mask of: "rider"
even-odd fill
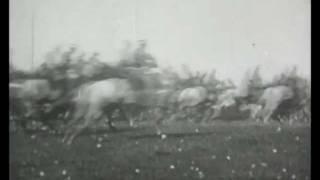
[[[89,62],[95,63],[99,61],[99,57],[98,59],[99,53],[98,52],[94,52],[90,58],[89,57]]]
[[[134,66],[137,67],[141,68],[142,67],[146,67],[150,68],[157,67],[157,62],[156,64],[155,58],[148,53],[145,52],[145,51],[147,44],[145,40],[140,40],[139,42],[139,46],[134,52],[133,56],[134,62]]]
[[[61,85],[62,87],[63,92],[65,93],[69,92],[70,89],[72,89],[72,85],[70,83],[68,79],[68,71],[69,71],[71,67],[72,55],[76,52],[77,48],[74,46],[72,46],[68,51],[63,53],[61,59],[62,57],[62,61],[61,63],[58,71],[56,74],[56,76],[60,76],[60,78],[58,78],[57,83]]]

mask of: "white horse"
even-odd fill
[[[72,119],[67,126],[67,127],[63,141],[70,145],[76,136],[80,134],[84,129],[103,119],[108,119],[108,124],[111,129],[116,129],[112,124],[112,114],[116,109],[120,109],[120,115],[125,119],[130,120],[127,118],[130,113],[137,113],[137,107],[141,107],[144,109],[150,109],[154,110],[153,117],[155,119],[156,125],[159,125],[167,111],[161,111],[164,109],[168,109],[168,104],[171,100],[172,90],[161,90],[139,89],[133,88],[133,84],[127,79],[113,78],[111,79],[103,80],[84,85],[79,88],[77,95],[73,100],[75,103],[75,111]]]
[[[262,105],[263,108],[262,109],[258,114],[259,117],[257,118],[263,118],[263,122],[266,123],[268,123],[271,117],[277,109],[281,103],[294,97],[294,93],[292,89],[290,87],[286,86],[277,86],[273,87],[270,87],[264,90],[264,91],[258,102],[258,104]]]
[[[178,93],[177,103],[179,112],[183,113],[184,115],[183,117],[187,116],[186,115],[190,117],[188,118],[193,118],[193,115],[199,115],[201,108],[203,108],[204,103],[208,101],[210,98],[214,98],[212,94],[211,96],[210,94],[206,88],[201,86],[194,86],[196,87],[192,87],[184,89]]]
[[[24,81],[20,83],[9,83],[9,87],[10,101],[18,101],[23,103],[23,105],[27,111],[26,113],[26,117],[30,117],[31,116],[36,112],[37,112],[36,103],[42,100],[51,100],[55,99],[60,95],[60,91],[56,90],[52,90],[50,84],[48,80],[42,79],[30,79]],[[15,102],[10,102],[13,103]]]

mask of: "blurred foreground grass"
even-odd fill
[[[232,122],[221,122],[217,121],[213,124],[207,125],[200,125],[189,123],[175,123],[170,125],[164,125],[162,129],[165,135],[159,136],[155,134],[155,129],[147,125],[142,125],[137,128],[129,128],[125,125],[118,124],[119,132],[111,132],[107,129],[96,132],[87,132],[75,140],[74,144],[69,147],[61,143],[61,136],[48,134],[44,132],[27,134],[19,133],[10,133],[10,179],[43,179],[108,180],[133,179],[142,180],[161,179],[165,180],[172,179],[269,179],[310,179],[310,125],[295,125],[291,126],[275,124],[264,125],[236,121]]]

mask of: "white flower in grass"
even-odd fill
[[[250,172],[248,173],[251,178],[253,176],[253,172],[252,171],[248,171]]]
[[[299,141],[300,139],[299,135],[298,137],[297,135],[295,138],[296,141]]]
[[[96,146],[97,148],[101,148],[102,146],[99,142]]]
[[[267,167],[269,165],[267,163],[263,162],[259,164],[263,167]]]
[[[67,171],[66,170],[62,170],[62,175],[66,175],[67,173]]]
[[[170,169],[175,169],[175,166],[174,165],[170,165]]]
[[[45,173],[42,171],[40,171],[39,174],[41,177],[45,176]]]
[[[135,169],[135,173],[138,173],[136,174],[140,173],[140,169]]]
[[[231,173],[234,174],[235,172],[235,170],[232,170]]]
[[[199,168],[197,167],[196,166],[195,171],[199,171]]]
[[[194,170],[194,167],[192,166],[190,166],[190,170]]]
[[[31,139],[35,139],[36,137],[36,135],[31,135],[30,137]]]
[[[277,130],[277,132],[281,132],[282,129],[280,128],[282,127],[278,127]]]
[[[57,164],[55,165],[59,164],[59,161],[58,160],[54,160],[54,164]]]
[[[280,180],[281,178],[281,176],[279,174],[276,178],[278,179],[276,180]]]
[[[296,179],[296,175],[294,173],[291,177],[291,179]]]
[[[205,177],[203,172],[201,171],[198,172],[198,177],[201,179]]]
[[[182,152],[182,148],[178,148],[178,152]]]
[[[195,130],[196,133],[199,133],[199,129],[197,127]]]
[[[163,140],[167,138],[167,135],[166,134],[162,134],[161,137],[162,141]]]
[[[226,156],[226,158],[227,160],[231,160],[231,157],[230,156]]]
[[[287,171],[286,167],[285,169],[284,167],[282,170],[283,173],[286,173]]]
[[[275,149],[272,149],[273,154],[274,153],[277,153],[277,149],[273,148]]]
[[[216,159],[216,156],[214,155],[211,156],[212,159]]]
[[[257,166],[255,164],[251,164],[251,168],[253,169]]]

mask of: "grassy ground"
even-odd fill
[[[70,146],[61,143],[61,135],[53,135],[42,132],[26,134],[20,133],[10,133],[10,175],[12,180],[17,179],[58,179],[91,180],[129,180],[134,179],[139,180],[198,179],[256,179],[260,180],[267,179],[310,179],[310,126],[302,125],[287,126],[283,124],[280,128],[278,124],[261,125],[253,123],[236,122],[217,122],[206,126],[187,123],[176,123],[169,126],[164,125],[162,129],[166,136],[155,136],[155,129],[147,125],[143,125],[136,128],[130,128],[120,124],[118,132],[111,132],[107,130],[95,132],[87,132],[75,140],[74,144]]]

